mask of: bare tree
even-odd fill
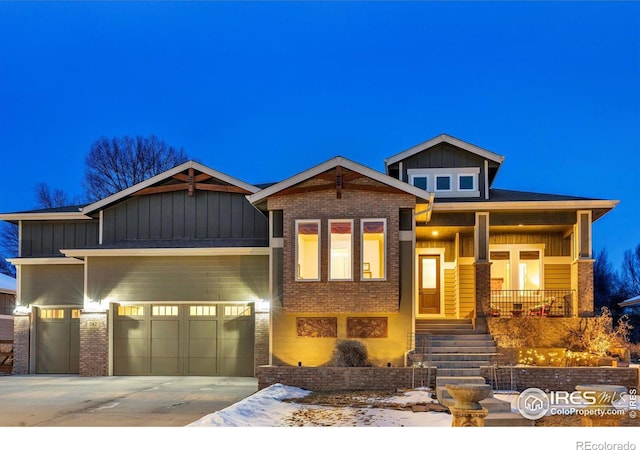
[[[0,272],[10,276],[15,276],[15,268],[4,259],[7,258],[18,257],[18,228],[17,224],[6,222],[0,224],[0,240],[1,244],[0,249]]]
[[[101,137],[93,143],[88,154],[85,159],[85,171],[84,188],[89,201],[96,201],[111,195],[178,165],[188,160],[188,158],[182,149],[177,149],[152,135],[148,137],[134,136],[136,137],[126,136],[119,138],[111,138]]]
[[[593,268],[594,276],[594,302],[595,310],[598,311],[603,307],[613,308],[611,304],[613,299],[618,300],[616,294],[619,289],[619,279],[618,275],[614,270],[609,260],[607,249],[603,247],[596,255]]]
[[[59,189],[51,189],[47,184],[42,182],[37,185],[34,189],[37,204],[42,208],[54,208],[68,206],[71,204],[67,194],[63,191]]]
[[[622,279],[622,285],[626,296],[631,297],[638,295],[640,295],[640,243],[635,248],[626,250],[623,256],[621,275]]]

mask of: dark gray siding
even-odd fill
[[[70,306],[75,305],[82,306],[84,302],[84,264],[62,264],[60,265],[28,265],[22,266],[20,279],[21,287],[21,298],[22,304],[31,304],[41,306],[66,305]]]
[[[22,221],[21,257],[50,257],[55,256],[59,257],[64,256],[58,251],[61,249],[69,249],[90,247],[98,245],[98,234],[99,224],[97,220],[86,220],[82,221]]]
[[[90,257],[88,264],[88,295],[92,298],[101,300],[107,298],[118,301],[128,302],[225,301],[252,301],[269,298],[268,255],[259,256],[213,256],[191,257]]]
[[[247,238],[268,239],[268,218],[248,202],[243,194],[219,192],[198,191],[194,197],[189,197],[186,192],[180,191],[130,198],[115,206],[104,211],[103,242],[106,245],[127,240],[190,239],[227,239]]]

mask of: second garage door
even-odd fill
[[[114,325],[114,375],[201,375],[254,376],[254,318],[252,305],[224,304],[194,304],[186,305],[164,304],[120,305],[116,307]]]

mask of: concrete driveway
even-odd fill
[[[141,376],[91,377],[40,375],[22,375],[0,376],[0,426],[73,427],[106,427],[110,426],[125,427],[182,427],[208,414],[220,410],[258,391],[256,378],[230,377],[174,377],[170,376],[152,377]]]

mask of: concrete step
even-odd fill
[[[438,347],[431,347],[431,354],[456,354],[460,353],[465,354],[483,354],[496,353],[496,347],[482,346],[442,346]]]
[[[466,340],[468,339],[460,340],[448,339],[446,340],[433,340],[429,342],[425,343],[417,342],[416,347],[421,348],[428,348],[437,349],[443,347],[460,347],[464,348],[468,347],[489,348],[494,349],[497,347],[493,341],[479,340]]]
[[[454,360],[457,361],[476,361],[480,367],[490,365],[492,364],[486,364],[488,357],[496,355],[496,353],[490,352],[484,352],[482,353],[439,353],[428,355],[422,355],[424,360],[429,360],[433,362]]]
[[[440,361],[425,361],[428,365],[437,367],[438,370],[445,369],[468,368],[479,369],[479,361],[457,360],[442,360]],[[489,365],[489,361],[485,361],[481,366],[485,366]]]
[[[486,384],[485,378],[480,376],[457,377],[447,376],[438,376],[436,380],[436,386],[444,386],[448,384]]]
[[[493,336],[489,334],[478,333],[476,334],[467,334],[445,335],[431,335],[424,333],[416,333],[416,340],[423,339],[429,340],[440,341],[454,340],[456,341],[460,340],[483,341],[487,341],[494,342]]]
[[[512,426],[516,427],[527,426],[535,426],[535,421],[527,419],[518,413],[510,412],[490,412],[485,419],[485,427],[505,427]]]
[[[443,369],[437,368],[437,374],[444,376],[466,377],[467,376],[480,376],[481,372],[482,371],[478,368],[441,368]]]

